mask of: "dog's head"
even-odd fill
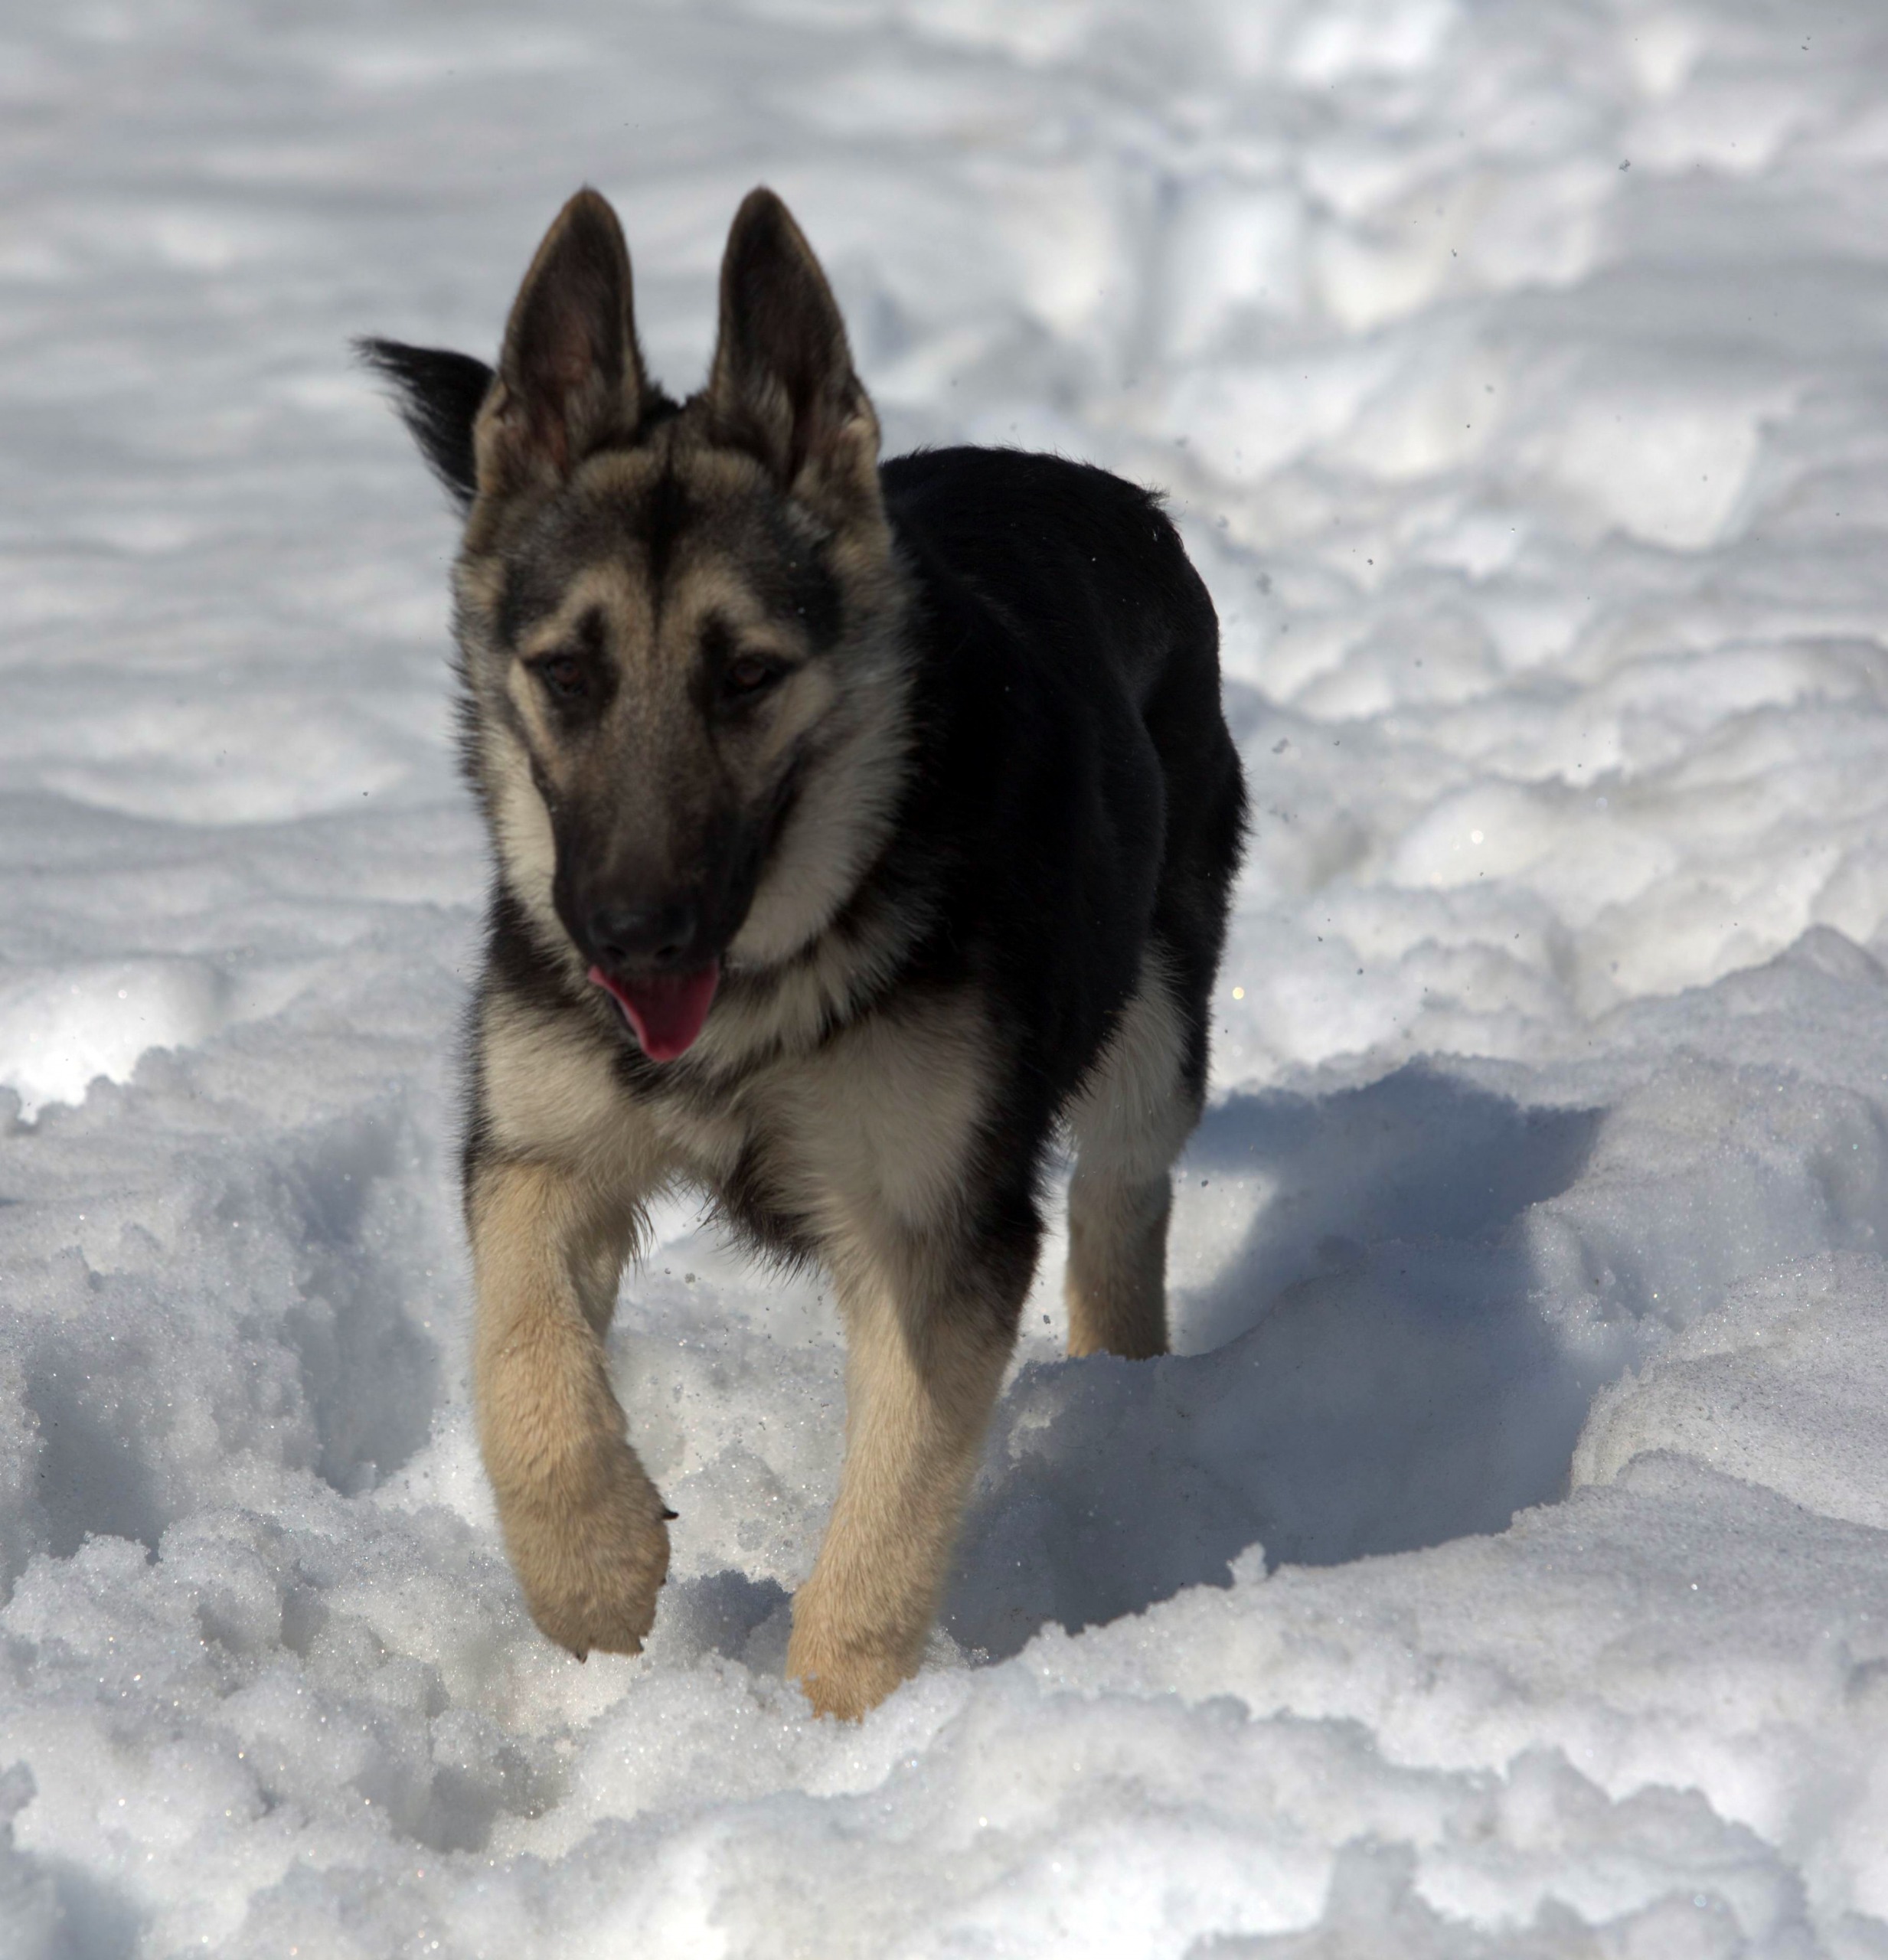
[[[468,514],[456,580],[470,769],[491,821],[501,875],[555,956],[609,989],[651,1057],[665,1060],[690,1046],[706,1016],[723,964],[756,969],[791,959],[828,926],[880,848],[901,774],[904,741],[899,581],[877,475],[878,424],[853,368],[837,303],[799,227],[771,191],[752,192],[734,220],[721,270],[719,338],[707,386],[679,407],[647,377],[634,328],[629,260],[614,211],[589,189],[571,199],[544,239],[514,303],[495,372],[468,358],[371,341],[363,351],[397,385],[409,426]]]

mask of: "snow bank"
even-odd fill
[[[1332,0],[731,0],[723,7],[253,10],[207,0],[181,9],[70,8],[6,30],[0,609],[0,1950],[10,1956],[678,1955],[1867,1960],[1888,1945],[1888,666],[1882,643],[1888,409],[1880,370],[1888,26],[1859,8]],[[1214,1096],[1181,1180],[1174,1247],[1175,1355],[1152,1364],[1063,1360],[1058,1255],[1045,1263],[926,1669],[858,1728],[817,1723],[782,1675],[790,1592],[808,1570],[838,1473],[841,1353],[821,1287],[757,1276],[677,1203],[623,1299],[612,1358],[639,1446],[677,1511],[675,1567],[648,1655],[574,1664],[530,1628],[502,1559],[469,1426],[450,1049],[476,944],[482,842],[452,776],[443,648],[450,521],[345,345],[364,330],[488,349],[531,243],[576,182],[597,181],[624,210],[654,367],[685,387],[704,361],[722,227],[756,178],[789,197],[831,269],[891,439],[1052,444],[1165,485],[1217,597],[1256,823],[1219,1003]]]

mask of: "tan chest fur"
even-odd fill
[[[506,1155],[557,1162],[597,1181],[652,1188],[678,1181],[719,1191],[744,1164],[763,1179],[773,1202],[809,1225],[815,1238],[846,1240],[887,1229],[910,1233],[945,1223],[956,1200],[987,1102],[985,1057],[989,1045],[981,1003],[971,989],[895,1001],[862,1018],[818,1047],[763,1063],[730,1084],[638,1097],[615,1077],[610,1038],[571,1016],[548,1014],[497,995],[487,1001],[482,1031],[487,1112],[492,1140]]]

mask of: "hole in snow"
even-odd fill
[[[350,1496],[370,1488],[407,1460],[428,1437],[439,1392],[439,1357],[433,1342],[414,1327],[405,1312],[409,1266],[400,1252],[418,1230],[416,1192],[398,1174],[397,1123],[375,1117],[340,1126],[291,1174],[289,1204],[302,1220],[299,1301],[285,1313],[285,1327],[299,1357],[300,1377],[319,1442],[316,1471],[333,1488]]]
[[[154,1554],[167,1520],[158,1503],[154,1473],[139,1445],[149,1426],[132,1395],[86,1396],[50,1370],[34,1377],[24,1398],[38,1426],[40,1444],[36,1466],[37,1493],[47,1521],[46,1548],[57,1557],[71,1557],[90,1535],[130,1539]]]

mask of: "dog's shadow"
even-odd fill
[[[1564,1190],[1580,1174],[1603,1112],[1531,1109],[1422,1067],[1409,1067],[1367,1089],[1315,1099],[1285,1095],[1237,1097],[1209,1114],[1188,1155],[1174,1239],[1183,1252],[1190,1205],[1205,1182],[1222,1204],[1243,1205],[1244,1240],[1209,1285],[1175,1297],[1178,1355],[1140,1364],[1101,1358],[1026,1367],[999,1410],[946,1603],[943,1623],[961,1645],[1004,1657],[1050,1620],[1073,1629],[1135,1612],[1191,1583],[1228,1583],[1228,1562],[1258,1543],[1270,1563],[1328,1563],[1504,1528],[1516,1510],[1559,1495],[1582,1421],[1597,1385],[1529,1302],[1532,1263],[1518,1222],[1530,1207]]]

